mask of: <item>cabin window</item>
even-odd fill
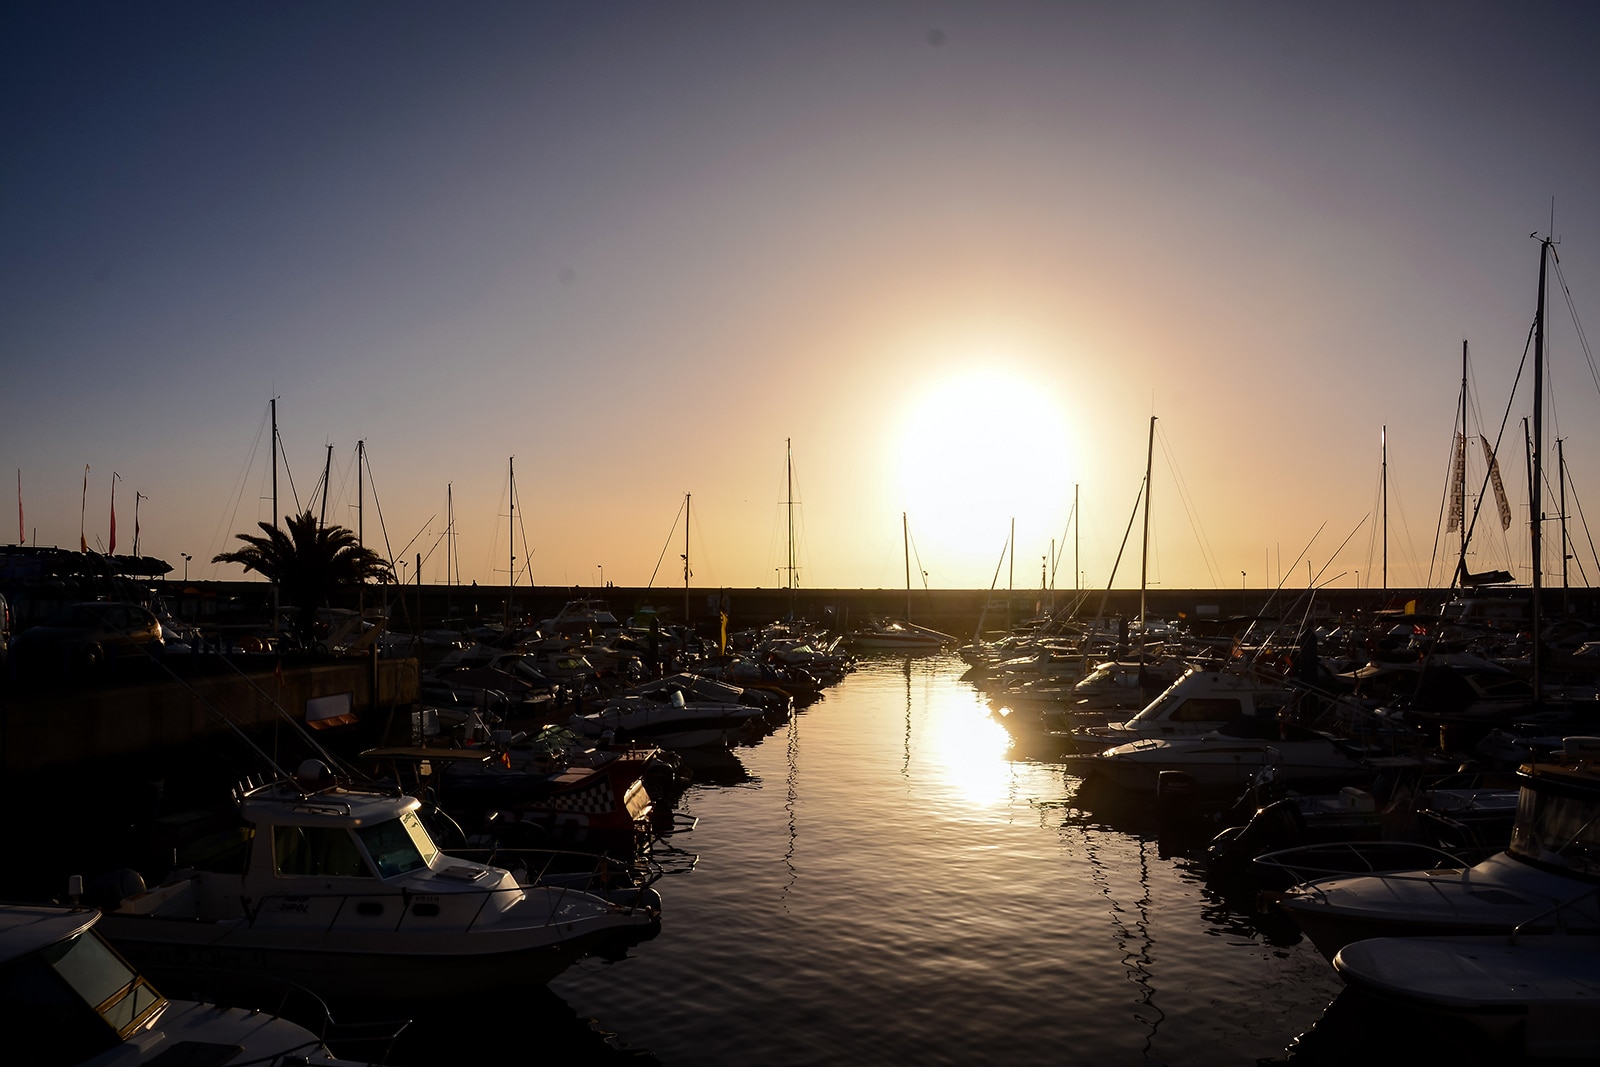
[[[273,843],[276,872],[280,876],[371,877],[371,872],[347,829],[336,827],[319,827],[273,826]]]
[[[1172,721],[1185,722],[1229,721],[1243,714],[1240,701],[1233,698],[1191,698],[1183,702],[1171,715]]]
[[[376,866],[380,877],[388,878],[429,866],[438,850],[415,812],[407,812],[399,818],[370,827],[360,828],[357,832]]]
[[[28,1056],[29,1062],[74,1064],[114,1045],[136,1030],[166,1001],[97,936],[89,932],[56,944],[0,968],[0,1022],[11,1026],[10,1032],[49,1034],[49,1040]],[[91,1012],[104,1022],[104,1028],[91,1022]]]
[[[1557,866],[1592,878],[1600,876],[1600,802],[1570,795],[1524,787],[1521,792],[1511,843],[1511,852],[1545,864]]]

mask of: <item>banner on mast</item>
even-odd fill
[[[1449,511],[1446,532],[1453,532],[1462,528],[1465,502],[1465,463],[1466,437],[1458,432],[1455,437],[1449,493]]]
[[[1492,486],[1496,500],[1500,524],[1503,531],[1508,530],[1512,520],[1512,513],[1505,492],[1497,459],[1491,449],[1486,437],[1479,436],[1488,467]]]

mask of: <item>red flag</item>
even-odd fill
[[[115,487],[119,476],[114,472],[111,490],[110,513],[110,527],[108,555],[114,555],[116,547]]]

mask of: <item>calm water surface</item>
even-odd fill
[[[1048,1063],[1238,1065],[1277,1055],[1320,1018],[1342,984],[1310,944],[1262,934],[1246,909],[1231,908],[1210,891],[1194,861],[1164,853],[1154,834],[1120,830],[1074,804],[1077,781],[1055,766],[1018,756],[953,657],[871,660],[759,745],[737,749],[739,765],[691,788],[677,806],[700,820],[677,844],[699,857],[695,868],[663,878],[663,932],[619,961],[586,960],[557,979],[543,1008],[550,1028],[612,1035],[602,1048],[668,1064],[893,1064]]]

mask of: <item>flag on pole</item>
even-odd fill
[[[80,551],[86,553],[88,552],[85,530],[87,483],[91,467],[86,463],[85,468],[80,514]]]

